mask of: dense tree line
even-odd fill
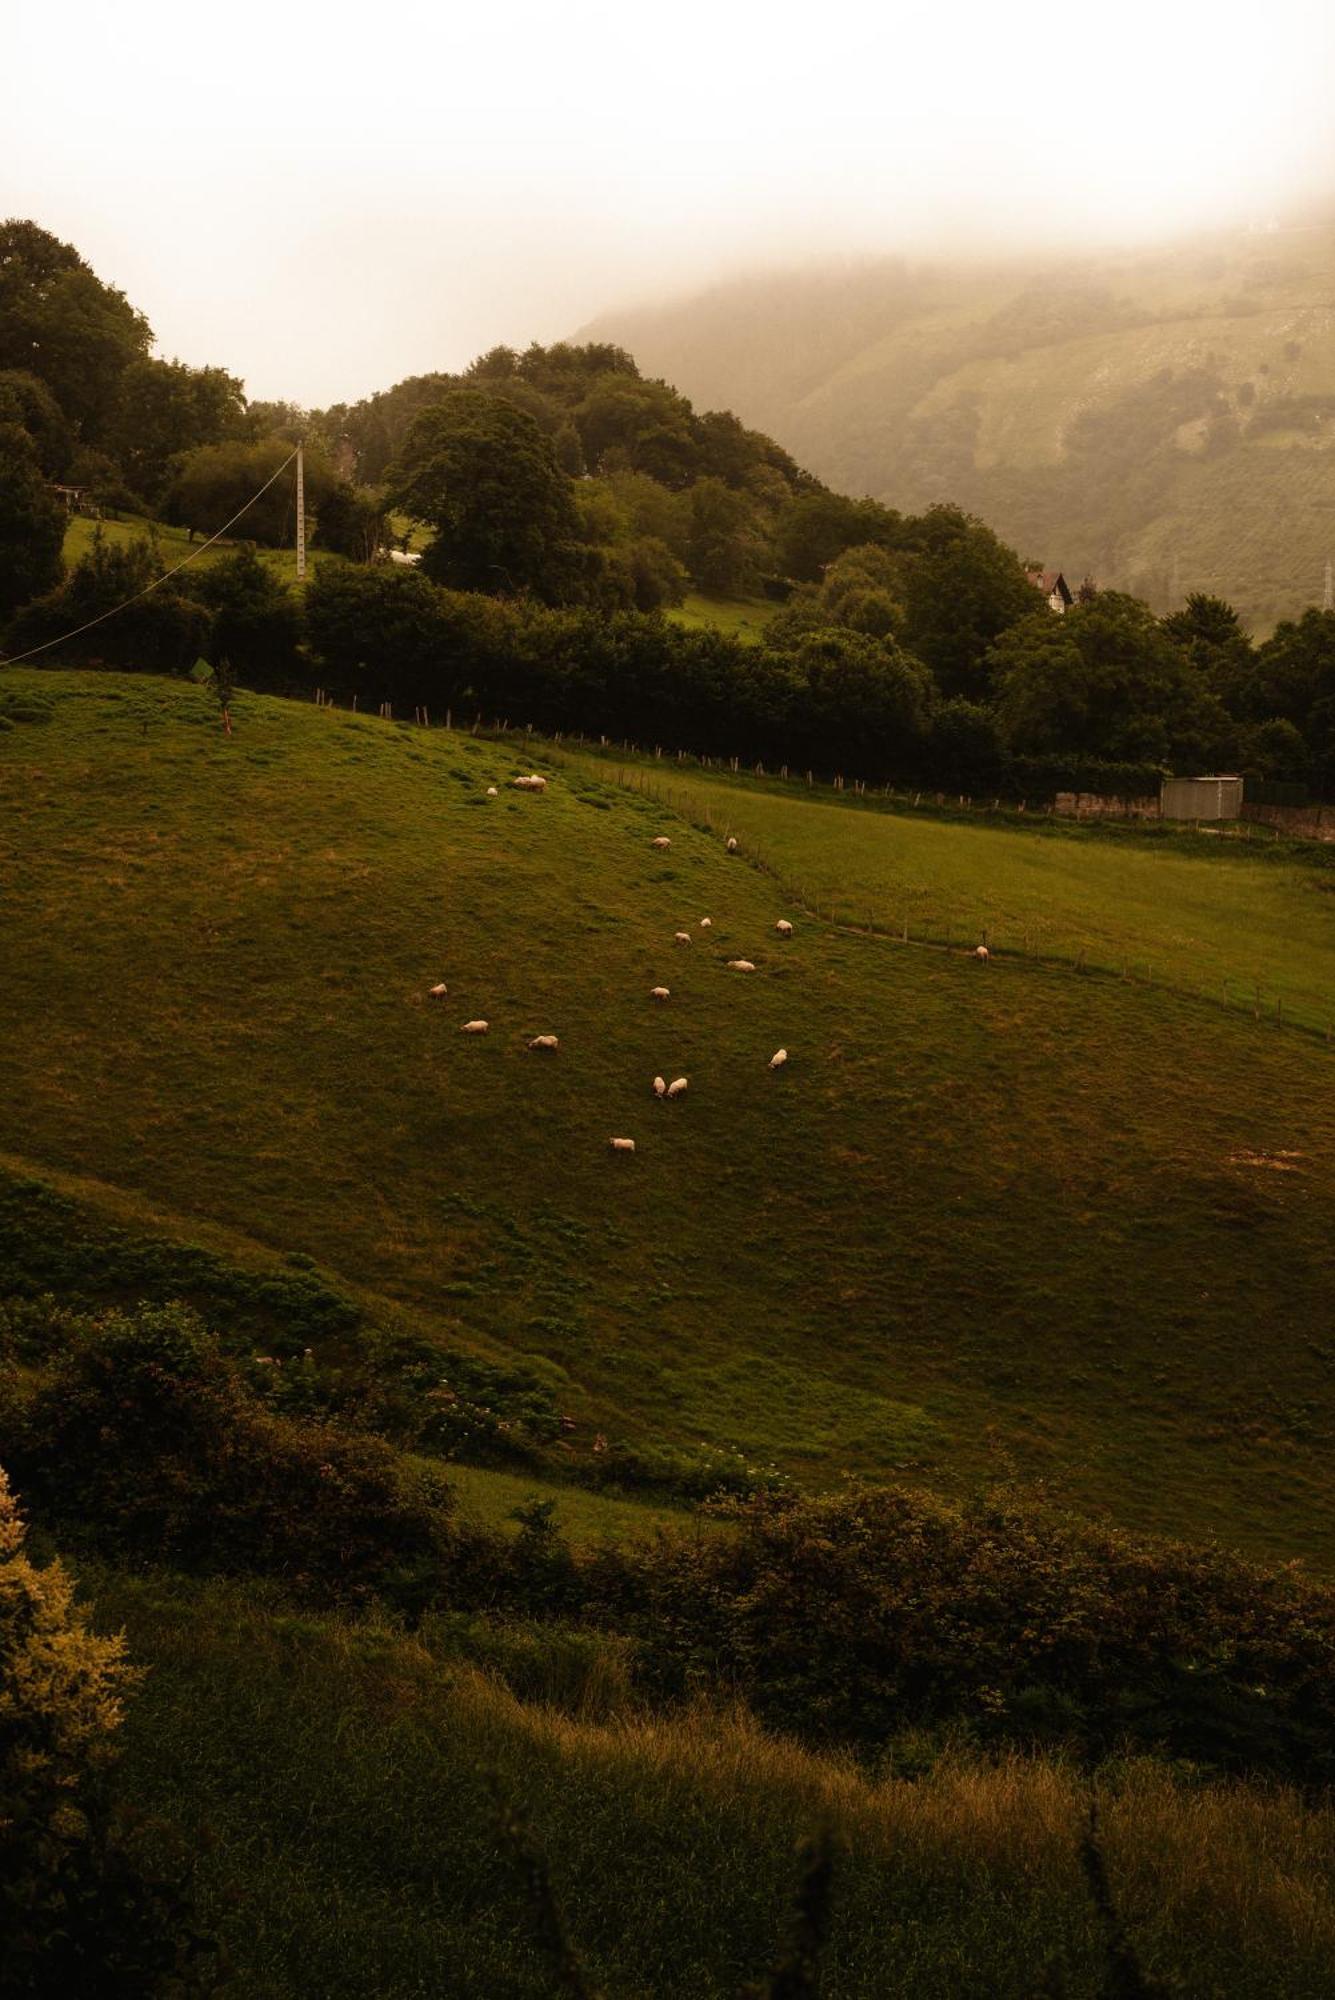
[[[320,680],[366,699],[508,717],[542,727],[962,791],[1154,788],[1158,770],[1236,769],[1325,791],[1335,786],[1335,615],[1312,610],[1255,647],[1228,604],[1198,595],[1167,619],[1122,593],[1092,594],[1059,617],[1035,590],[1024,565],[982,522],[950,505],[915,515],[827,491],[770,440],[642,375],[625,350],[602,343],[491,350],[462,374],[416,377],[354,406],[307,414],[288,404],[248,404],[233,376],[152,358],[148,323],[70,248],[28,222],[0,228],[0,616],[11,655],[92,623],[91,632],[49,656],[184,671],[199,658],[269,688]],[[302,437],[315,539],[346,561],[325,566],[300,605],[246,549],[159,588],[163,565],[151,543],[116,549],[101,543],[66,576],[61,559],[63,516],[52,482],[84,482],[207,534],[245,507],[245,536],[270,548],[291,542],[295,501],[286,462]],[[690,583],[725,596],[765,589],[780,605],[757,646],[665,620]],[[377,562],[392,538],[426,540],[417,574]],[[126,598],[132,609],[92,625]]]

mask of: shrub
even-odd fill
[[[1335,1779],[1335,1589],[1289,1571],[1267,1572],[1217,1549],[1150,1542],[996,1498],[958,1506],[921,1492],[853,1489],[845,1494],[793,1503],[751,1502],[735,1537],[664,1539],[589,1574],[590,1592],[608,1595],[639,1641],[642,1674],[659,1695],[681,1695],[698,1683],[735,1690],[770,1727],[871,1751],[905,1730],[956,1725],[982,1743],[1059,1744],[1098,1757],[1127,1745],[1222,1769],[1263,1772],[1314,1786]]]
[[[140,1677],[127,1663],[123,1638],[96,1636],[73,1601],[72,1584],[58,1561],[39,1569],[25,1552],[23,1524],[0,1469],[0,1990],[6,1994],[111,2000],[200,1989],[202,1968],[183,1922],[185,1912],[165,1885],[140,1877],[115,1842],[102,1782],[124,1714],[124,1701]]]
[[[189,1308],[169,1304],[87,1321],[21,1410],[9,1413],[9,1456],[25,1492],[38,1511],[99,1548],[196,1570],[279,1575],[300,1592],[324,1597],[357,1596],[382,1589],[400,1601],[416,1601],[437,1591],[448,1550],[448,1490],[439,1477],[407,1471],[385,1442],[267,1411]]]

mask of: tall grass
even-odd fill
[[[380,1626],[295,1617],[238,1589],[175,1590],[147,1579],[99,1578],[102,1616],[127,1623],[135,1652],[152,1670],[129,1724],[122,1792],[166,1844],[182,1826],[208,1834],[196,1885],[204,1919],[222,1932],[247,1995],[550,1994],[550,1959],[533,1935],[529,1900],[496,1826],[495,1790],[514,1806],[545,1869],[564,1932],[590,1986],[606,1994],[721,2000],[776,1959],[790,1925],[798,1838],[825,1825],[836,1843],[829,1939],[822,1959],[825,1997],[1100,1994],[1108,1960],[1080,1858],[1088,1789],[1081,1772],[1051,1762],[947,1756],[915,1778],[870,1772],[767,1737],[743,1716],[702,1708],[667,1721],[608,1704],[605,1681],[585,1708],[573,1684],[558,1707],[528,1705],[450,1651]],[[1103,1772],[1101,1851],[1116,1906],[1140,1965],[1176,1992],[1238,1996],[1323,1996],[1335,1947],[1335,1811],[1307,1809],[1287,1792],[1197,1783],[1146,1763]]]

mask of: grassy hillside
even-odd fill
[[[1172,608],[1189,589],[1223,593],[1261,630],[1320,597],[1325,559],[1335,545],[1335,292],[1335,227],[1325,224],[1200,239],[1152,250],[989,267],[910,266],[894,261],[736,282],[671,306],[605,315],[592,332],[630,344],[648,371],[665,373],[701,404],[727,406],[767,430],[830,484],[908,509],[949,498],[976,509],[1027,557],[1149,596],[1158,609]]]
[[[192,543],[185,529],[135,515],[98,520],[77,515],[70,518],[65,537],[63,555],[67,570],[88,553],[99,530],[106,542],[116,546],[149,539],[156,541],[164,567],[170,569],[189,558],[193,564],[209,565],[238,545],[227,537],[205,551],[198,538]],[[294,550],[257,549],[262,564],[284,583],[296,587]],[[322,560],[329,560],[324,551],[307,549],[307,576],[315,574]],[[182,578],[182,586],[188,585],[188,575]]]
[[[253,1591],[103,1575],[93,1578],[102,1617],[126,1626],[135,1655],[153,1668],[130,1713],[120,1791],[169,1860],[208,1832],[193,1872],[199,1922],[227,1945],[238,1990],[258,1996],[548,1995],[557,1989],[519,1863],[501,1836],[497,1796],[522,1814],[528,1843],[544,1855],[564,1920],[593,1992],[723,2000],[781,1955],[798,1875],[794,1839],[828,1823],[838,1843],[822,1992],[832,2000],[884,1994],[1026,1996],[1040,1990],[1082,2000],[1110,1990],[1097,1922],[1082,1877],[1077,1843],[1085,1803],[1077,1774],[1061,1765],[1007,1759],[982,1767],[946,1757],[932,1772],[876,1775],[763,1737],[752,1724],[703,1710],[655,1720],[629,1704],[614,1662],[572,1634],[494,1635],[483,1672],[467,1622],[436,1619],[411,1637],[382,1625],[294,1614]],[[1146,1763],[1103,1779],[1106,1862],[1143,1966],[1181,1993],[1316,1996],[1328,1990],[1335,1835],[1330,1810],[1305,1812],[1291,1794],[1181,1783]]]
[[[838,921],[934,944],[975,945],[984,939],[993,954],[1040,956],[1084,969],[1157,984],[1269,1023],[1299,1025],[1328,1038],[1335,1030],[1335,871],[1324,848],[1275,842],[1269,828],[1067,825],[1014,812],[914,810],[912,793],[890,800],[719,773],[644,763],[630,768],[626,781],[737,837],[795,898]]]
[[[90,1198],[154,1209],[165,1233],[213,1229],[259,1256],[300,1254],[449,1346],[530,1359],[576,1420],[575,1460],[597,1435],[737,1446],[815,1483],[915,1466],[946,1484],[1012,1470],[1141,1525],[1221,1535],[1253,1549],[1331,1559],[1324,1486],[1335,1413],[1326,1317],[1335,1153],[1326,1046],[1164,990],[1085,979],[1039,962],[918,953],[802,920],[790,945],[772,932],[786,905],[774,882],[681,818],[616,786],[613,773],[523,748],[242,695],[230,743],[206,694],[168,681],[20,670],[4,675],[0,763],[7,977],[0,985],[0,1143],[14,1165],[79,1176]],[[883,823],[801,805],[815,827],[849,827],[848,883],[885,867]],[[1314,932],[1298,882],[1276,918],[1274,954],[1302,963]],[[1212,875],[1205,863],[1156,877],[1163,912]],[[535,762],[553,774],[546,796],[484,792]],[[1220,894],[1247,917],[1250,876],[1219,871]],[[1016,921],[1044,887],[1019,871],[1008,889]],[[655,1101],[653,1074],[691,1078],[681,1103]],[[1072,868],[1102,848],[1037,846]],[[529,1054],[529,1038],[559,1033],[557,1057]],[[636,1138],[633,1160],[609,1153],[610,1134]]]

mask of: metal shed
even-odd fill
[[[1240,816],[1243,798],[1243,778],[1236,775],[1212,775],[1208,776],[1168,778],[1162,782],[1160,807],[1161,817],[1167,819],[1201,821],[1236,819]]]

